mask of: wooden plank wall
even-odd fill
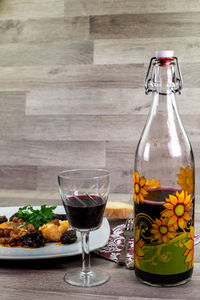
[[[173,49],[180,60],[184,79],[184,89],[182,95],[177,97],[177,102],[181,116],[193,146],[195,154],[197,171],[197,192],[200,192],[199,183],[200,151],[199,153],[200,130],[200,0],[153,1],[136,0],[0,0],[0,185],[0,189],[57,190],[57,172],[66,168],[87,167],[98,167],[108,168],[112,173],[111,191],[119,193],[131,193],[134,154],[151,102],[151,96],[144,96],[143,82],[149,60],[156,49]]]

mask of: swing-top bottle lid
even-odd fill
[[[174,55],[174,51],[172,50],[158,50],[160,51],[156,51],[155,54],[156,58],[172,58]]]
[[[157,68],[169,66],[173,65],[173,70],[174,74],[173,76],[173,80],[175,80],[175,84],[174,91],[177,92],[181,93],[183,82],[181,73],[178,58],[174,56],[174,51],[172,50],[160,50],[155,52],[155,56],[151,58],[147,72],[145,79],[145,93],[147,94],[155,90],[151,87],[155,87],[154,84],[155,78],[153,78],[153,68]]]

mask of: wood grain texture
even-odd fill
[[[151,101],[151,97],[145,97],[144,93],[142,89],[122,88],[89,88],[70,88],[42,89],[36,89],[32,90],[27,94],[26,101],[26,116],[51,115],[92,115],[110,115],[133,114],[147,114],[149,110]]]
[[[137,88],[139,87],[143,89],[143,84],[145,69],[143,64],[135,65],[131,64],[121,65],[103,65],[99,66],[95,65],[79,65],[52,65],[32,66],[0,67],[0,79],[1,83],[0,90],[11,90],[15,88],[15,90],[25,90],[26,88],[29,90],[41,88],[67,88],[65,87],[74,88],[80,87],[111,88]]]
[[[1,0],[0,3],[0,18],[4,20],[11,19],[17,20],[21,19],[22,20],[31,19],[36,19],[52,17],[52,18],[59,17],[63,17],[64,15],[64,1],[62,0],[54,1],[56,0],[43,0],[42,2],[38,1],[26,0]]]
[[[101,115],[93,116],[87,115],[87,120],[84,115],[70,115],[66,116],[60,115],[62,116],[54,116],[52,121],[52,116],[44,116],[30,117],[26,119],[25,126],[23,129],[22,134],[25,138],[34,141],[42,140],[51,142],[52,140],[59,141],[93,141],[118,140],[123,139],[124,141],[128,140],[132,140],[137,141],[139,138],[138,130],[137,132],[133,132],[133,126],[135,127],[142,128],[146,118],[142,116],[121,115],[121,116],[116,115],[112,116]],[[30,137],[30,132],[32,133]]]
[[[200,12],[194,13],[190,13],[150,14],[125,14],[117,15],[95,16],[90,16],[90,35],[92,39],[113,39],[136,38],[149,38],[150,35],[152,39],[159,37],[166,37],[164,38],[172,37],[199,36],[200,32]]]
[[[60,40],[66,40],[66,31],[64,27],[63,18],[44,18],[40,19],[16,20],[14,19],[2,20],[0,12],[0,35],[1,43],[33,43],[46,42]]]
[[[37,188],[37,168],[38,167],[34,166],[6,166],[1,165],[0,170],[0,185],[2,189],[14,189],[23,190],[25,186],[27,190],[36,190]],[[20,204],[21,206],[21,202],[19,202]]]
[[[200,38],[197,36],[192,36],[183,38],[175,36],[170,37],[165,37],[164,38],[162,34],[160,37],[151,38],[147,37],[123,39],[98,39],[94,41],[94,64],[134,64],[146,62],[149,57],[150,51],[153,55],[157,49],[173,49],[177,56],[179,57],[181,66],[183,62],[185,63],[195,63],[200,61],[199,57],[197,54],[200,50]]]
[[[90,39],[90,24],[89,17],[82,17],[66,18],[65,16],[64,23],[64,27],[66,31],[65,34],[65,38],[67,39],[74,40],[86,40]]]
[[[200,20],[200,0],[155,1],[127,0],[45,0],[41,1],[25,0],[0,0],[0,7],[0,135],[0,168],[13,173],[9,176],[0,178],[0,188],[27,189],[55,191],[57,187],[57,173],[60,169],[76,167],[100,167],[107,168],[112,172],[111,191],[117,192],[130,193],[132,189],[133,160],[136,147],[150,108],[152,99],[144,94],[144,80],[150,57],[154,55],[154,50],[173,48],[180,61],[184,82],[184,88],[181,96],[177,96],[177,103],[182,120],[194,148],[198,178],[200,174],[199,140],[200,82]],[[22,177],[22,181],[13,180]],[[197,192],[200,189],[197,183]]]
[[[161,1],[157,0],[151,1],[146,1],[144,6],[144,1],[138,0],[133,0],[135,1],[129,0],[64,0],[65,6],[65,15],[70,17],[75,16],[80,16],[101,15],[128,14],[132,13],[136,14],[153,13],[161,13],[166,14],[164,13],[185,12],[197,12],[200,8],[200,1],[193,0],[189,1],[185,0],[179,0],[175,1],[171,0],[167,1]]]
[[[25,141],[23,142],[19,140],[16,141],[2,140],[0,142],[1,155],[0,158],[0,165],[15,166],[35,166],[33,165],[42,166],[48,166],[52,167],[57,166],[61,167],[68,166],[77,168],[78,167],[93,167],[95,164],[97,168],[104,166],[105,162],[105,151],[104,142],[82,142],[76,141],[72,142],[44,141]]]
[[[26,92],[24,91],[9,91],[7,92],[0,92],[0,112],[1,118],[4,117],[6,118],[10,116],[18,116],[19,118],[24,116],[25,112],[25,106],[26,96]]]
[[[0,45],[0,56],[4,58],[0,61],[0,66],[21,66],[50,65],[54,60],[54,63],[59,65],[72,64],[88,64],[92,63],[93,59],[93,43],[90,41],[78,41],[68,42],[62,41],[60,42],[55,42],[48,44],[44,43],[36,44],[25,44],[21,43],[11,44],[4,44]]]

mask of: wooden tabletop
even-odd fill
[[[195,245],[195,258],[194,271],[192,279],[189,283],[178,287],[162,288],[164,287],[151,287],[143,284],[138,281],[135,276],[134,271],[117,265],[117,264],[100,257],[93,253],[91,255],[91,265],[96,267],[101,270],[105,270],[110,273],[111,277],[110,281],[101,286],[89,288],[83,288],[71,286],[63,281],[64,274],[75,268],[81,267],[81,255],[63,258],[27,261],[1,260],[0,263],[0,300],[8,300],[12,299],[19,300],[35,299],[52,300],[70,299],[75,300],[107,299],[111,300],[140,299],[171,299],[192,299],[190,300],[200,299],[200,258],[199,260],[200,245]],[[0,200],[3,205],[10,203],[8,200],[11,194],[6,199],[6,194],[0,192]],[[199,208],[196,204],[196,233],[199,229],[199,223],[198,216]],[[15,194],[12,199],[15,197],[15,205],[24,205],[16,200],[20,198],[23,203],[23,197]],[[24,199],[28,197],[31,194],[25,194]],[[116,226],[112,221],[110,226]]]

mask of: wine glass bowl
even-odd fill
[[[81,233],[82,249],[82,272],[76,270],[65,275],[64,279],[67,283],[78,286],[85,286],[87,287],[100,285],[108,281],[110,276],[99,270],[90,270],[89,240],[89,232],[97,229],[101,226],[109,191],[109,181],[110,175],[107,170],[99,169],[75,169],[64,171],[58,174],[58,180],[59,190],[61,197],[67,216],[70,226]]]

